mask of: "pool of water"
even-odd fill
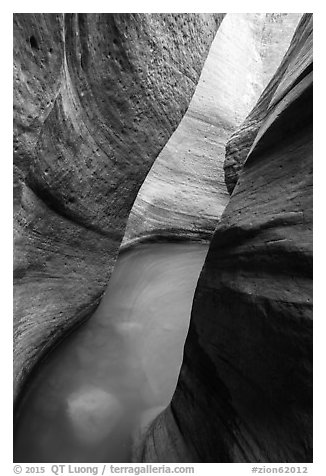
[[[20,409],[15,431],[14,446],[14,462],[130,462],[133,439],[140,427],[153,418],[169,403],[175,388],[182,360],[183,347],[187,332],[195,287],[209,246],[196,244],[149,244],[131,250],[120,255],[106,291],[100,305],[90,320],[72,334],[50,354],[31,383]]]

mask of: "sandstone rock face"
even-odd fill
[[[176,391],[169,408],[153,422],[137,452],[137,457],[143,461],[182,461],[207,462],[310,462],[312,458],[312,188],[312,15],[306,14],[301,20],[290,49],[284,74],[278,77],[276,87],[235,189],[214,234],[207,257],[198,282],[193,305],[190,327],[185,346],[183,363]],[[173,443],[173,435],[177,435],[177,445]]]
[[[187,108],[194,91],[211,43],[224,14],[57,14],[14,14],[14,63],[15,241],[15,266],[14,369],[15,397],[38,360],[64,335],[93,311],[105,289],[122,239],[127,218],[138,191],[153,162],[179,123]]]
[[[225,145],[228,139],[245,118],[256,102],[261,93],[280,63],[300,18],[300,14],[245,14],[227,14],[214,39],[196,90],[186,114],[177,129],[159,155],[140,190],[130,215],[123,243],[125,245],[132,244],[139,240],[152,239],[177,238],[203,240],[210,238],[229,199],[224,180],[223,164],[225,157]]]
[[[307,31],[303,31],[301,28],[296,30],[295,37],[283,59],[277,71],[263,92],[256,105],[241,126],[231,136],[226,144],[224,168],[225,178],[225,182],[229,193],[232,193],[237,182],[240,171],[250,150],[252,144],[267,113],[268,107],[281,79],[289,67],[290,58],[297,54],[294,49],[298,50],[306,39]],[[271,61],[266,61],[267,66],[271,64]],[[279,20],[271,24],[277,25]]]

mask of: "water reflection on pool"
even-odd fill
[[[134,249],[120,255],[106,293],[93,317],[62,343],[41,366],[30,387],[19,414],[14,443],[14,461],[20,462],[130,462],[133,434],[141,423],[159,413],[170,401],[176,384],[182,359],[183,347],[188,328],[193,296],[198,278],[208,249],[207,245],[191,244],[149,244]]]

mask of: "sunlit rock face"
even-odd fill
[[[245,462],[312,462],[312,175],[312,15],[306,14],[302,18],[294,38],[283,75],[277,77],[277,85],[230,200],[215,231],[197,286],[193,304],[190,327],[185,345],[183,362],[176,391],[169,407],[155,419],[135,453],[135,458],[142,461]]]
[[[226,144],[224,168],[225,178],[225,183],[229,193],[232,193],[236,184],[242,167],[263,121],[266,117],[269,105],[279,84],[279,82],[289,68],[289,64],[293,55],[295,55],[294,49],[300,48],[309,32],[301,29],[297,29],[295,34],[297,40],[292,42],[276,72],[263,92],[255,106],[241,125],[231,136]],[[275,28],[284,17],[277,16],[275,20],[271,24]],[[271,61],[266,61],[266,67],[270,66]],[[266,52],[272,53],[269,48]],[[282,14],[270,14],[273,15],[284,15]]]
[[[245,118],[256,102],[259,96],[279,65],[283,56],[287,50],[301,14],[234,14],[226,14],[213,42],[196,90],[188,110],[177,129],[161,152],[141,188],[131,212],[123,244],[127,245],[143,239],[188,238],[199,240],[207,240],[212,234],[229,198],[224,179],[223,165],[225,157],[225,145],[228,139]]]
[[[14,369],[15,397],[37,361],[70,329],[92,313],[107,285],[124,232],[126,221],[137,192],[152,164],[184,115],[194,91],[211,43],[224,14],[58,14],[14,14],[14,134],[15,170],[15,272]]]

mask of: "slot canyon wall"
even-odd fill
[[[214,233],[195,293],[188,336],[185,344],[183,362],[176,390],[170,406],[156,418],[146,431],[142,442],[135,450],[135,461],[167,462],[312,462],[312,78],[312,14],[305,14],[300,21],[285,62],[278,71],[259,102],[255,114],[262,119],[254,135],[244,124],[233,138],[233,149],[229,148],[228,161],[235,153],[243,166],[229,202]],[[237,150],[236,144],[247,144],[242,150]]]
[[[197,87],[188,109],[180,124],[156,160],[140,190],[131,212],[123,242],[126,247],[142,240],[180,239],[209,240],[228,201],[229,197],[225,184],[223,167],[225,156],[225,146],[230,136],[240,125],[255,104],[259,96],[277,69],[290,43],[301,14],[295,13],[274,14],[250,13],[246,14],[228,13],[224,19],[214,39]]]
[[[295,56],[294,49],[298,48],[299,43],[306,39],[301,37],[301,30],[297,30],[289,48],[283,58],[281,63],[257,102],[255,106],[241,125],[229,138],[226,144],[224,167],[224,173],[225,183],[229,193],[232,193],[236,184],[242,167],[262,123],[266,116],[268,107],[271,99],[277,88],[281,77],[285,74],[291,60],[292,56]],[[270,61],[266,63],[270,66]]]
[[[65,335],[93,312],[106,288],[123,236],[127,219],[136,195],[152,164],[184,115],[196,86],[211,43],[225,14],[64,14],[14,14],[14,394],[16,398],[28,376],[42,356]]]

